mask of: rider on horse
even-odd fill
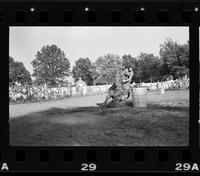
[[[121,69],[118,68],[115,73],[115,80],[113,84],[109,89],[109,91],[105,101],[104,102],[101,106],[105,106],[109,99],[112,98],[112,101],[115,102],[119,102],[123,101],[129,97],[130,95],[130,83],[132,80],[133,75],[133,71],[132,68],[125,68],[125,69],[122,73]]]

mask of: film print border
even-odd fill
[[[183,3],[179,2],[154,2],[128,2],[124,3],[118,2],[109,2],[105,3],[95,2],[61,2],[57,3],[51,2],[47,3],[43,2],[0,2],[0,28],[1,58],[7,58],[9,47],[8,39],[9,35],[9,26],[189,26],[190,48],[190,96],[189,147],[9,147],[9,127],[8,120],[9,116],[8,107],[8,99],[6,93],[1,96],[2,107],[3,111],[0,121],[0,132],[1,136],[0,145],[0,167],[3,172],[10,171],[98,171],[150,171],[199,172],[200,167],[199,130],[199,124],[197,123],[199,118],[198,79],[199,36],[200,16],[200,3],[188,1]],[[6,75],[8,67],[4,66],[1,70],[1,75]],[[3,86],[1,91],[8,93],[7,86]],[[1,82],[5,82],[9,80],[5,77],[1,77]],[[7,61],[3,60],[4,65],[8,65]]]
[[[42,3],[14,2],[10,3],[2,2],[2,5],[0,13],[0,22],[6,24],[18,26],[25,25],[27,26],[32,25],[48,25],[80,26],[88,26],[92,25],[97,26],[103,25],[104,26],[156,26],[168,26],[166,25],[175,26],[177,25],[182,26],[189,26],[189,24],[192,24],[192,16],[198,14],[199,8],[197,2],[180,3],[180,2],[171,3],[171,5],[168,3],[133,3],[129,2],[125,3],[88,3],[84,2],[80,3],[79,2],[73,3],[68,2],[67,5],[63,2],[57,3]],[[9,5],[9,9],[7,8]]]

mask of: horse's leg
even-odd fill
[[[106,98],[104,102],[105,103],[103,103],[99,106],[104,107],[107,103],[108,101],[111,97],[109,93],[106,97]]]
[[[117,103],[120,102],[121,98],[122,100],[123,93],[121,91],[117,91],[114,93],[113,102],[113,103]]]

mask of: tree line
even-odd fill
[[[64,83],[64,78],[68,76],[72,75],[76,82],[80,77],[89,85],[97,85],[112,84],[115,74],[115,69],[125,67],[132,67],[134,72],[133,81],[137,83],[142,82],[146,82],[165,81],[170,75],[174,79],[187,75],[189,75],[189,42],[183,44],[179,44],[171,39],[167,39],[162,45],[160,43],[159,56],[154,56],[154,54],[148,53],[140,53],[139,56],[135,57],[130,54],[126,54],[121,57],[119,55],[110,53],[99,57],[93,62],[87,57],[81,57],[75,61],[75,65],[71,71],[70,66],[70,62],[63,51],[59,47],[55,45],[49,45],[43,46],[41,50],[36,53],[35,58],[31,63],[33,67],[33,72],[32,76],[35,77],[34,82],[31,78],[31,74],[25,67],[22,62],[17,62],[11,57],[9,57],[9,85],[13,85],[16,81],[23,85],[27,84],[28,85],[33,84],[40,85],[45,83],[48,85],[56,85]]]

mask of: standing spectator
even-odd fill
[[[87,83],[83,81],[81,77],[80,77],[78,81],[76,83],[76,88],[79,95],[83,95],[85,93],[84,90],[85,88],[84,87],[88,86],[85,84]]]

